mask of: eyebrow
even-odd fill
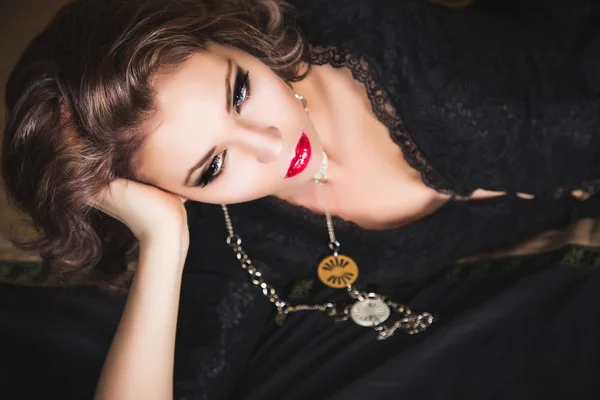
[[[183,185],[188,186],[192,174],[196,171],[202,168],[205,164],[209,162],[209,161],[216,151],[216,146],[211,149],[200,159],[198,163],[193,166],[189,171],[185,181]]]
[[[233,63],[231,58],[227,58],[227,70],[225,78],[226,105],[226,110],[229,115],[231,111],[232,97],[231,82],[231,78],[233,67]],[[188,173],[184,182],[184,186],[188,186],[190,180],[193,173],[204,166],[209,161],[216,151],[216,147],[211,148],[193,167],[189,169]]]

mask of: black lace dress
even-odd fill
[[[313,47],[312,63],[351,69],[355,78],[364,84],[376,114],[427,185],[443,193],[464,196],[479,188],[509,192],[505,197],[470,202],[450,201],[429,217],[399,229],[372,231],[336,218],[333,222],[344,253],[358,261],[361,289],[377,291],[420,312],[433,312],[438,320],[426,331],[412,336],[400,331],[385,341],[377,341],[375,330],[347,322],[335,322],[323,313],[306,311],[291,315],[281,327],[275,323],[275,308],[252,283],[225,241],[227,234],[219,206],[188,204],[192,239],[182,286],[175,369],[176,399],[385,399],[597,399],[600,395],[600,272],[589,266],[578,268],[560,252],[517,259],[513,263],[455,266],[456,259],[515,243],[543,231],[585,217],[599,217],[600,136],[600,8],[595,1],[479,1],[465,10],[452,10],[421,1],[297,0],[306,34]],[[19,335],[18,345],[3,349],[14,363],[7,375],[16,381],[26,371],[40,375],[51,370],[61,377],[44,381],[51,395],[67,389],[78,398],[91,393],[125,299],[101,296],[88,289],[72,289],[66,294],[4,286],[0,295],[18,305],[1,307],[0,321],[6,334]],[[255,266],[285,299],[298,303],[347,302],[346,292],[326,288],[316,280],[316,265],[329,251],[324,217],[272,198],[229,207],[233,224]],[[589,198],[583,202],[569,195],[573,189],[582,189]],[[25,314],[32,316],[27,322],[5,322]],[[537,196],[532,200],[518,198],[517,191]],[[32,363],[19,364],[24,354]],[[49,323],[49,312],[59,319]]]

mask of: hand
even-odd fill
[[[184,241],[183,245],[187,248],[189,237],[187,222],[187,215],[184,205],[185,200],[178,196],[161,190],[151,186],[124,179],[117,179],[110,184],[100,195],[95,207],[124,223],[133,233],[140,242],[146,242],[159,237],[163,238],[168,237],[172,238],[180,236]]]
[[[95,400],[110,399],[154,398],[161,399],[172,398],[173,384],[174,352],[180,291],[184,265],[189,243],[189,235],[186,210],[180,197],[150,186],[127,180],[117,179],[104,189],[97,200],[97,208],[127,225],[140,241],[138,264],[119,326],[112,342],[96,391]]]

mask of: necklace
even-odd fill
[[[384,340],[394,335],[395,331],[399,329],[409,334],[415,334],[426,330],[434,321],[434,317],[429,313],[413,314],[410,308],[402,304],[392,301],[385,296],[376,293],[360,291],[353,286],[357,279],[359,271],[356,263],[351,258],[340,253],[340,244],[336,237],[332,217],[328,207],[326,186],[328,161],[327,155],[323,153],[320,169],[313,179],[321,188],[325,211],[326,222],[329,239],[329,248],[333,254],[324,258],[318,265],[317,274],[321,282],[326,286],[337,289],[346,289],[348,294],[355,301],[352,305],[342,306],[330,302],[323,304],[299,304],[293,305],[280,298],[275,289],[264,280],[262,273],[258,271],[242,247],[242,238],[235,233],[227,205],[221,205],[228,234],[226,241],[234,252],[242,268],[248,272],[252,283],[260,288],[265,296],[277,309],[276,322],[282,326],[289,314],[302,311],[320,311],[331,317],[338,322],[350,320],[363,327],[372,327],[377,333],[376,340]],[[394,322],[386,325],[385,322],[391,317],[393,312],[398,315]],[[304,98],[295,93],[296,98],[301,101],[304,108],[308,112]]]
[[[229,234],[226,241],[235,253],[242,268],[247,271],[253,284],[261,288],[263,293],[277,309],[276,322],[282,326],[288,315],[295,312],[304,311],[320,311],[340,322],[350,319],[358,325],[366,327],[373,327],[377,334],[377,340],[383,340],[393,335],[398,328],[411,335],[426,330],[434,321],[434,317],[429,313],[413,314],[410,308],[402,304],[394,302],[379,294],[359,291],[353,285],[358,275],[358,269],[356,264],[351,258],[339,253],[340,243],[336,240],[330,213],[326,211],[326,219],[330,240],[329,247],[333,254],[321,260],[317,272],[320,279],[325,285],[334,288],[346,288],[349,296],[355,300],[354,304],[342,307],[330,302],[323,304],[299,304],[293,305],[280,298],[275,289],[264,280],[262,273],[258,271],[242,247],[242,238],[234,232],[227,205],[221,205],[224,214],[226,226]],[[390,317],[393,312],[399,313],[399,318],[389,325],[384,324]]]

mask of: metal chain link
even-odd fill
[[[221,205],[224,214],[226,226],[228,232],[227,243],[235,253],[242,268],[247,271],[253,284],[261,288],[263,293],[277,309],[276,321],[279,325],[283,324],[288,314],[301,311],[318,311],[323,312],[337,321],[346,321],[350,313],[349,305],[340,310],[336,304],[330,302],[323,304],[300,304],[292,305],[281,299],[274,288],[263,280],[262,273],[255,268],[250,259],[242,247],[242,239],[234,231],[227,205]],[[389,327],[381,323],[373,327],[378,334],[376,340],[384,340],[393,335],[398,328],[410,334],[414,334],[424,331],[434,322],[434,317],[428,313],[414,315],[409,308],[404,305],[387,300],[385,296],[356,290],[352,285],[348,285],[347,290],[351,298],[361,301],[368,299],[381,299],[393,310],[400,314],[401,318]],[[339,249],[339,244],[335,238],[331,217],[328,212],[328,227],[331,241],[330,245],[335,254]]]
[[[328,201],[327,192],[324,183],[320,180],[316,181],[321,189],[322,193],[325,210],[325,214],[327,227],[330,243],[336,243],[339,248],[339,243],[336,238],[331,214],[328,211]]]
[[[381,295],[370,292],[361,292],[348,285],[348,294],[354,299],[361,301],[368,299],[379,299],[383,301],[393,310],[399,313],[403,317],[399,320],[394,322],[392,326],[388,327],[383,323],[374,327],[378,334],[377,340],[384,340],[393,335],[396,330],[400,328],[411,335],[422,332],[428,328],[435,320],[432,314],[426,312],[419,314],[413,314],[411,310],[405,305],[388,300],[386,296]]]

